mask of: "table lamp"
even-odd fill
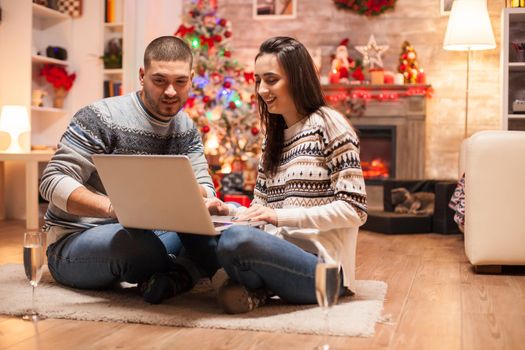
[[[0,116],[0,131],[6,132],[10,137],[10,143],[8,149],[4,152],[11,153],[30,152],[29,137],[29,133],[31,130],[28,112],[25,106],[13,105],[3,105]]]
[[[467,51],[466,93],[464,137],[468,137],[468,110],[469,88],[470,52],[476,50],[481,50],[494,49],[496,45],[487,8],[486,0],[455,0],[452,5],[451,12],[446,31],[443,47],[445,50],[462,51]]]

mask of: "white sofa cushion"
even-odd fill
[[[465,251],[470,262],[474,265],[525,265],[525,131],[483,131],[475,134],[468,139],[464,149],[465,155]]]

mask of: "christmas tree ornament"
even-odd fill
[[[194,58],[194,68],[197,73],[193,80],[193,88],[184,109],[196,124],[202,135],[206,156],[211,164],[217,165],[220,161],[224,171],[231,167],[231,161],[241,156],[247,156],[251,158],[258,158],[261,150],[261,133],[253,133],[253,128],[258,126],[258,119],[255,98],[252,99],[254,88],[254,73],[248,71],[233,58],[233,53],[229,47],[232,35],[231,22],[224,18],[217,16],[217,2],[209,0],[191,0],[186,7],[187,12],[175,34],[188,42],[192,50]]]
[[[418,82],[418,78],[419,70],[417,59],[417,54],[414,48],[408,41],[404,41],[402,45],[402,51],[399,58],[399,62],[398,69],[399,73],[403,74],[405,83],[409,83],[413,84]],[[425,78],[424,76],[419,80],[421,81]]]
[[[369,39],[367,46],[356,46],[355,49],[363,55],[363,66],[373,69],[374,68],[383,68],[383,64],[381,56],[385,51],[389,49],[389,45],[377,45],[374,35],[372,34]]]
[[[351,78],[360,81],[364,79],[361,68],[361,61],[357,60],[358,61],[353,60],[349,55],[347,47],[349,40],[348,38],[344,38],[339,44],[336,49],[335,55],[332,58],[331,67],[329,75],[329,82],[333,84],[340,83],[349,83]]]

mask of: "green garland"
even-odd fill
[[[336,6],[343,9],[350,10],[357,13],[361,15],[372,16],[376,16],[386,11],[395,7],[395,2],[398,0],[333,0]]]

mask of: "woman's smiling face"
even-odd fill
[[[273,54],[264,54],[257,59],[255,63],[255,69],[256,91],[266,103],[269,113],[275,114],[279,114],[283,116],[288,126],[294,124],[299,118],[292,95],[290,93],[288,78],[278,61],[277,56]]]

